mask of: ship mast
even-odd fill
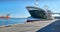
[[[46,11],[48,10],[48,6],[46,4],[44,7]]]
[[[35,0],[34,6],[38,7],[38,1],[40,0]]]

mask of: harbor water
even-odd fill
[[[5,25],[9,25],[13,24],[11,25],[18,24],[24,24],[25,23],[27,19],[25,18],[8,18],[10,19],[3,18],[5,19],[1,18],[3,19],[0,18],[0,26]]]

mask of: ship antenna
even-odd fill
[[[46,11],[48,10],[48,6],[46,4],[45,7],[44,7]]]
[[[38,6],[38,0],[35,0],[34,6],[35,5],[37,8]]]

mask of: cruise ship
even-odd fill
[[[31,17],[35,18],[46,19],[51,19],[51,15],[52,17],[51,12],[50,10],[45,10],[39,7],[38,6],[37,2],[38,4],[38,0],[36,0],[35,6],[26,6],[26,8],[30,14],[31,16]]]

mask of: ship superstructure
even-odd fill
[[[27,6],[26,8],[29,12],[31,16],[31,17],[36,18],[40,18],[47,19],[51,19],[52,17],[51,18],[52,14],[51,16],[51,11],[46,9],[47,10],[45,10],[41,8],[39,8],[38,4],[38,0],[36,0],[35,3],[35,5],[33,6]],[[48,18],[48,16],[49,16],[49,17]]]
[[[30,13],[32,17],[37,18],[42,18],[46,19],[47,15],[46,16],[46,11],[45,11],[42,9],[38,7],[26,6],[28,7],[26,7],[29,12]]]

